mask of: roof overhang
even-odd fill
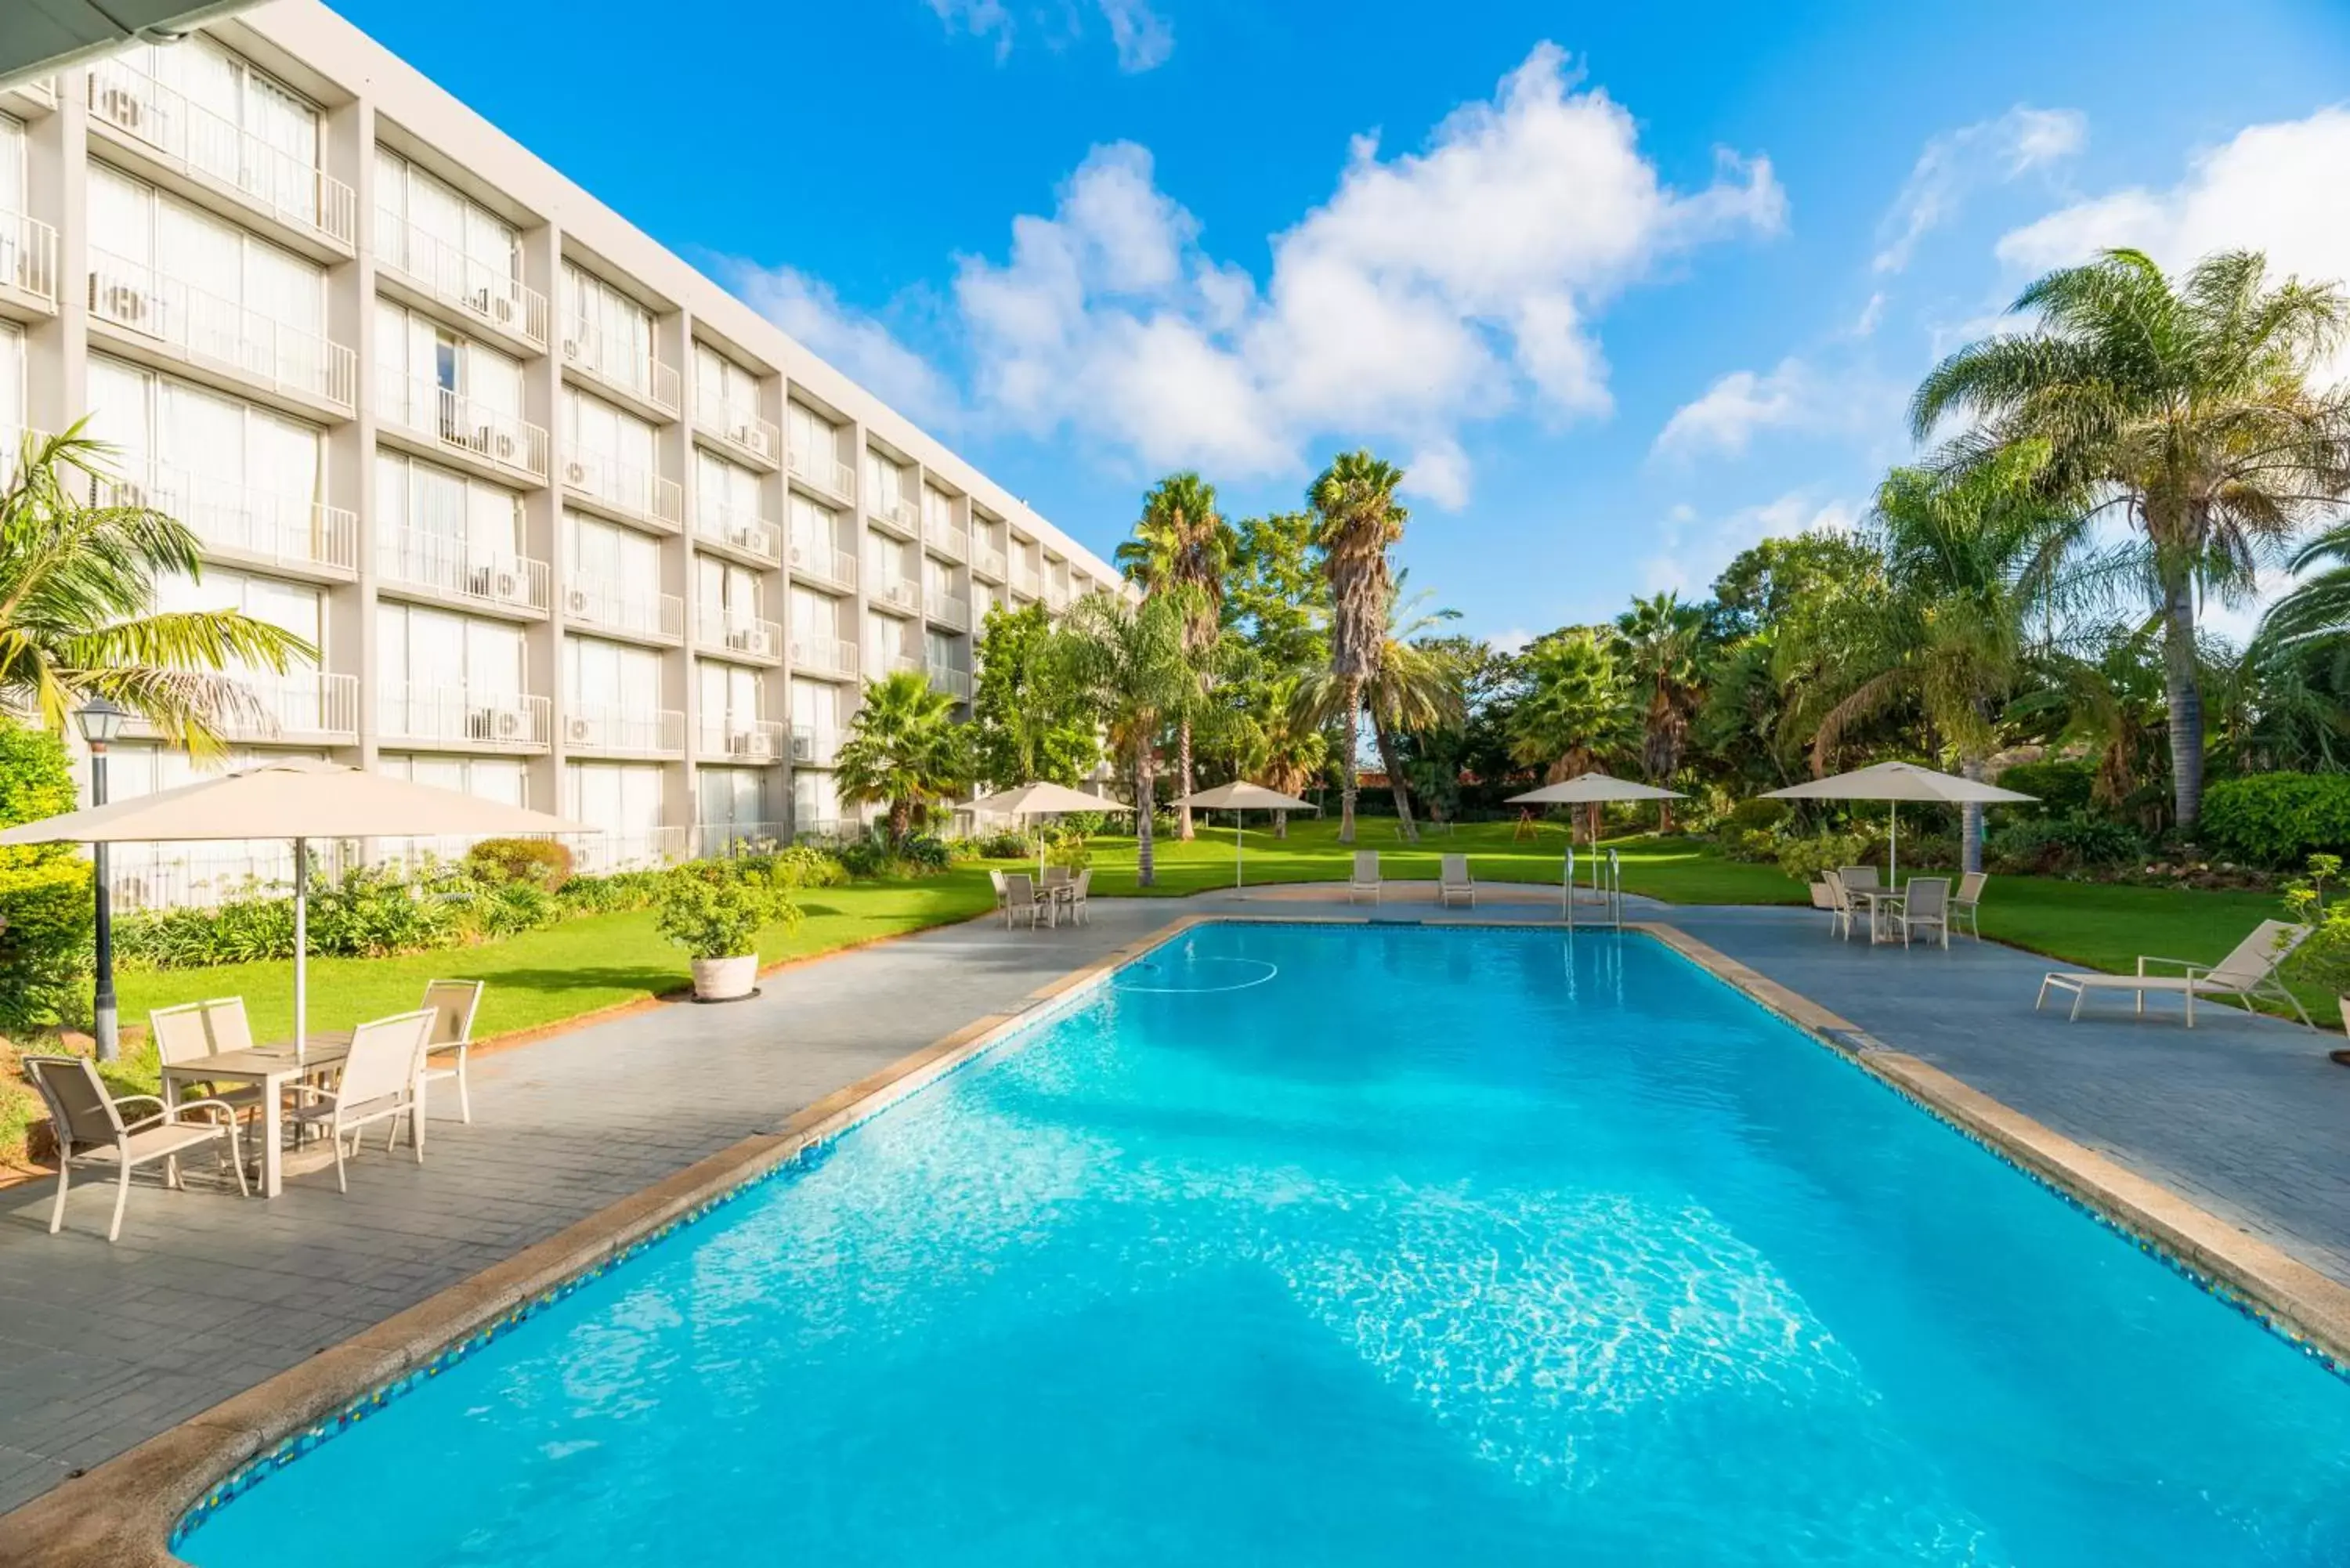
[[[44,78],[65,67],[112,51],[133,40],[169,41],[201,24],[254,5],[255,0],[16,0],[0,4],[0,88]]]

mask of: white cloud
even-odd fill
[[[1534,639],[1534,634],[1520,626],[1489,637],[1485,640],[1494,652],[1506,655],[1522,652]]]
[[[946,27],[993,41],[998,60],[1008,57],[1024,25],[1040,29],[1052,47],[1065,47],[1083,31],[1079,7],[1069,0],[1056,5],[1035,5],[1019,16],[1001,0],[925,0]],[[1171,25],[1145,0],[1092,0],[1092,7],[1107,24],[1121,70],[1130,73],[1146,72],[1167,61],[1175,47]]]
[[[931,364],[903,344],[881,320],[845,306],[828,286],[785,265],[770,268],[722,258],[718,269],[733,292],[794,337],[903,413],[933,424],[952,425],[960,420],[959,400],[951,385]]]
[[[1703,520],[1688,505],[1676,505],[1656,530],[1657,551],[1641,563],[1642,592],[1676,591],[1686,597],[1703,594],[1734,556],[1768,537],[1785,537],[1810,532],[1849,532],[1858,524],[1865,509],[1842,500],[1821,501],[1803,492],[1793,492],[1763,504],[1739,509],[1719,519]]]
[[[1886,301],[1886,294],[1880,290],[1872,294],[1850,330],[1852,337],[1865,338],[1873,336],[1882,318]]]
[[[1898,197],[1879,225],[1880,248],[1872,264],[1879,273],[1898,273],[1906,267],[1923,235],[1950,220],[1973,191],[1986,184],[2007,182],[2074,155],[2086,141],[2086,118],[2077,111],[2040,109],[2019,105],[2000,116],[1929,139]]]
[[[1766,161],[1721,154],[1713,182],[1690,194],[1666,188],[1640,151],[1632,118],[1600,89],[1581,88],[1558,47],[1544,43],[1502,83],[1495,99],[1455,109],[1422,151],[1383,159],[1375,140],[1358,137],[1331,197],[1274,238],[1266,283],[1207,254],[1192,214],[1156,187],[1149,152],[1128,142],[1096,148],[1061,189],[1054,215],[1015,219],[1008,256],[964,258],[955,287],[977,371],[976,400],[1004,423],[1035,436],[1067,430],[1131,453],[1147,468],[1196,463],[1242,477],[1298,472],[1316,437],[1393,442],[1413,455],[1413,489],[1440,507],[1462,504],[1471,477],[1458,438],[1466,422],[1523,408],[1559,421],[1611,407],[1596,319],[1611,297],[1668,256],[1726,236],[1776,231],[1786,203]]]
[[[1810,369],[1792,357],[1766,375],[1742,369],[1719,378],[1700,398],[1677,410],[1656,439],[1652,450],[1659,454],[1688,456],[1710,451],[1742,454],[1756,430],[1801,424],[1812,419],[1819,391]]]

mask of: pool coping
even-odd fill
[[[1089,992],[1134,959],[1200,924],[1420,924],[1458,928],[1560,929],[1555,919],[1475,918],[1421,922],[1303,911],[1277,915],[1186,913],[1033,990],[1018,1010],[988,1013],[791,1115],[775,1131],[750,1136],[76,1476],[0,1518],[0,1568],[186,1568],[171,1545],[183,1517],[249,1465],[407,1377],[430,1376],[442,1357],[514,1322],[860,1121],[910,1096]],[[2350,1288],[1919,1059],[1885,1046],[1841,1017],[1664,921],[1625,921],[1623,929],[1651,938],[2158,1254],[2338,1370],[2350,1366]]]

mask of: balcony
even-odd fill
[[[685,720],[681,711],[626,708],[615,705],[583,705],[567,708],[562,725],[567,748],[575,753],[591,753],[603,755],[655,757],[681,754],[684,748]]]
[[[1002,584],[1004,580],[1006,572],[1006,558],[1003,552],[982,543],[975,551],[971,563],[973,575],[991,583]]]
[[[788,546],[787,562],[794,580],[829,587],[842,593],[854,593],[858,578],[858,562],[855,553],[839,549],[826,542],[793,540]]]
[[[682,521],[682,490],[677,482],[601,453],[581,452],[570,456],[563,466],[564,487],[592,502],[628,516],[678,528]]]
[[[547,297],[510,275],[506,270],[473,256],[387,208],[378,207],[373,245],[380,269],[413,292],[456,309],[485,327],[543,352],[546,346],[550,315]]]
[[[640,639],[676,642],[683,636],[683,600],[678,596],[650,592],[576,573],[567,581],[564,592],[564,609],[567,618],[582,625]]]
[[[549,702],[546,697],[473,689],[461,682],[405,684],[389,681],[377,690],[378,730],[384,740],[458,744],[515,752],[544,752],[549,741]]]
[[[967,531],[950,523],[933,523],[925,529],[925,545],[931,554],[959,564],[966,563],[970,559],[971,539]]]
[[[57,305],[57,236],[53,227],[25,215],[0,210],[0,298],[45,314],[54,312]]]
[[[253,742],[353,743],[358,738],[358,681],[356,677],[304,670],[283,674],[255,673],[236,675],[247,699],[222,715],[215,727],[224,739]],[[153,726],[135,718],[125,729],[131,735],[151,737],[161,733]]]
[[[828,767],[832,765],[837,753],[839,736],[835,729],[795,723],[791,728],[789,759],[795,765]]]
[[[969,631],[972,624],[972,607],[968,599],[946,594],[931,594],[925,607],[928,620],[962,631]]]
[[[305,236],[348,254],[356,238],[356,197],[353,189],[296,155],[201,106],[120,58],[96,60],[87,68],[91,119],[127,138],[166,168],[203,186],[224,193]]]
[[[759,821],[697,824],[692,830],[696,854],[704,857],[733,857],[740,855],[766,852],[788,841],[788,833],[785,824]]]
[[[638,355],[630,346],[607,342],[589,324],[575,320],[565,323],[562,353],[564,364],[605,387],[674,418],[681,406],[681,379],[677,369],[652,357]]]
[[[504,476],[544,483],[547,476],[549,437],[544,428],[426,379],[398,376],[388,371],[380,379],[378,414],[384,419],[448,451],[477,459]]]
[[[694,422],[734,450],[750,456],[771,469],[781,462],[783,448],[781,431],[775,424],[760,417],[754,408],[715,400],[706,408],[698,397]]]
[[[779,661],[783,658],[784,643],[780,624],[712,604],[696,603],[694,619],[696,642],[706,651],[719,651],[761,660]]]
[[[918,606],[920,597],[918,585],[910,578],[886,575],[880,576],[874,587],[872,602],[876,607],[882,607],[906,614],[912,614]]]
[[[951,695],[959,701],[968,702],[972,697],[972,679],[970,671],[932,660],[927,667],[928,678],[934,690]]]
[[[103,505],[148,507],[175,518],[197,536],[206,555],[278,568],[348,576],[357,573],[358,524],[353,512],[250,486],[200,476],[133,454],[123,476],[104,481],[99,490]]]
[[[572,850],[574,873],[584,875],[603,875],[624,870],[656,869],[681,862],[691,855],[690,830],[682,826],[660,826],[625,832],[602,832],[561,836],[561,840]]]
[[[859,649],[855,642],[826,634],[818,635],[795,635],[789,642],[788,655],[793,672],[816,678],[856,680],[860,667]]]
[[[502,551],[483,549],[449,535],[396,525],[382,529],[376,552],[376,572],[383,583],[507,612],[546,612],[549,607],[549,569],[546,563]]]
[[[92,317],[188,363],[226,370],[275,392],[327,403],[348,414],[354,406],[357,359],[351,348],[194,286],[162,270],[92,249],[88,303]]]
[[[1015,560],[1011,568],[1010,587],[1014,594],[1031,599],[1038,598],[1041,593],[1041,581],[1035,567]]]
[[[698,752],[706,758],[764,763],[781,761],[785,746],[785,726],[778,722],[722,714],[703,714],[699,725]]]
[[[908,540],[918,537],[920,530],[919,514],[913,503],[901,497],[877,498],[868,508],[868,514],[873,521],[888,531]]]
[[[1072,592],[1066,581],[1049,581],[1045,587],[1045,597],[1049,609],[1056,614],[1066,610],[1072,602]]]
[[[292,884],[293,853],[291,842],[234,840],[218,842],[119,843],[110,846],[109,860],[109,898],[113,913],[190,907],[213,907],[259,890],[282,896]],[[309,863],[314,871],[334,877],[358,863],[356,840],[310,840]]]
[[[881,661],[886,674],[910,673],[926,674],[929,666],[923,657],[910,652],[885,650]]]
[[[778,524],[759,515],[755,511],[698,497],[693,529],[695,537],[755,556],[768,564],[782,560],[782,535]]]
[[[795,445],[788,451],[785,461],[787,471],[806,483],[845,501],[853,499],[855,493],[855,471],[852,465],[838,460],[836,453],[811,450],[804,445]]]

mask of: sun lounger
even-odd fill
[[[1350,904],[1357,896],[1367,893],[1376,904],[1381,899],[1381,881],[1378,852],[1358,849],[1354,855],[1348,890]]]
[[[2306,1025],[2311,1023],[2308,1013],[2278,976],[2279,968],[2311,933],[2312,927],[2267,919],[2216,966],[2206,966],[2179,960],[2141,955],[2134,975],[2117,975],[2097,972],[2052,971],[2044,977],[2035,1005],[2037,1011],[2052,989],[2074,994],[2069,1016],[2076,1020],[2087,994],[2094,990],[2135,992],[2137,1013],[2143,1016],[2147,994],[2178,994],[2184,998],[2187,1025],[2192,1028],[2196,997],[2265,998],[2288,1003]],[[2147,974],[2148,964],[2179,966],[2180,974]]]
[[[1476,890],[1468,865],[1468,856],[1460,854],[1445,854],[1440,858],[1439,893],[1440,906],[1451,906],[1457,898],[1473,909],[1476,901]]]

